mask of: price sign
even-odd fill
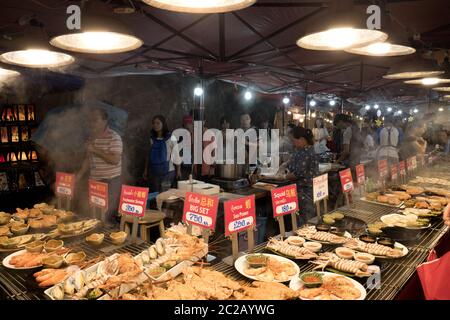
[[[255,208],[255,195],[250,196],[224,202],[225,220],[225,235],[228,236],[233,233],[235,233],[243,231],[253,227],[256,223]]]
[[[122,186],[119,209],[121,213],[135,216],[140,217],[144,216],[147,203],[148,194],[149,190],[148,188],[137,187],[125,185]]]
[[[275,218],[281,216],[292,213],[297,211],[299,206],[298,205],[297,188],[295,184],[273,189],[271,192],[273,210],[273,214]]]
[[[71,198],[73,197],[75,185],[75,175],[61,172],[56,172],[56,181],[55,183],[56,193],[61,196],[65,196]]]
[[[365,183],[365,172],[364,165],[362,164],[355,166],[356,173],[358,186],[359,185],[364,185]]]
[[[411,157],[407,159],[406,166],[407,171],[410,172],[414,170],[413,157]]]
[[[214,197],[190,192],[187,192],[184,203],[183,216],[183,221],[188,223],[202,227],[202,228],[214,230],[215,228],[218,206],[219,201],[218,197]]]
[[[353,191],[354,189],[353,181],[351,171],[350,169],[346,169],[339,172],[340,179],[342,187],[342,191],[345,193],[349,193]]]
[[[388,163],[386,159],[383,159],[378,161],[378,169],[380,178],[383,179],[387,177],[388,175]]]
[[[399,172],[400,176],[405,176],[406,174],[406,168],[405,161],[400,161],[399,164]]]
[[[391,179],[393,180],[397,180],[398,178],[398,166],[397,164],[393,164],[391,167]]]
[[[328,189],[328,175],[326,172],[326,174],[316,177],[313,180],[313,201],[316,202],[320,201],[328,197],[329,194]]]
[[[107,210],[108,206],[108,184],[89,179],[88,186],[89,184],[89,205],[99,207]]]

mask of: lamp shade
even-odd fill
[[[444,73],[444,71],[440,70],[437,65],[436,65],[430,60],[419,58],[413,56],[405,59],[391,67],[387,74],[383,76],[383,78],[396,80],[399,79],[409,79],[430,77],[434,77],[440,75]]]
[[[330,14],[320,26],[320,28],[310,29],[305,36],[301,37],[297,42],[297,45],[305,49],[318,50],[343,50],[351,48],[367,46],[372,43],[385,41],[388,37],[387,33],[377,30],[371,30],[366,27],[366,20],[363,14],[357,12],[353,6],[353,1],[343,0],[341,1],[331,1]]]
[[[450,87],[437,87],[433,88],[433,90],[441,92],[450,92]]]
[[[187,13],[197,13],[201,14],[208,13],[221,13],[234,11],[246,8],[254,4],[257,0],[141,0],[145,3],[151,6],[162,9],[171,11]]]
[[[383,29],[383,31],[389,35],[389,39],[387,41],[377,42],[371,44],[363,47],[351,48],[344,50],[348,53],[371,56],[382,56],[386,57],[391,56],[399,56],[412,54],[416,52],[416,51],[413,47],[409,46],[409,43],[406,32],[398,32],[399,28],[394,26],[391,18],[388,12],[385,12],[386,17]]]
[[[66,50],[75,52],[101,54],[107,54],[125,52],[137,49],[143,44],[142,40],[136,37],[121,23],[115,19],[109,17],[88,15],[87,12],[81,22],[81,30],[77,30],[53,37],[50,41],[50,45]]]
[[[429,86],[446,83],[450,83],[450,79],[431,78],[424,78],[422,79],[409,80],[403,82],[405,83],[408,84],[416,84]]]
[[[14,77],[20,75],[20,73],[16,71],[2,68],[0,66],[0,80],[11,77]]]
[[[74,62],[74,58],[70,55],[52,50],[47,41],[42,31],[31,30],[27,30],[24,36],[16,38],[12,40],[2,40],[1,45],[7,48],[7,51],[0,56],[1,61],[8,64],[32,68],[52,68],[65,66]]]

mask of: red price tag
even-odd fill
[[[378,165],[379,175],[382,180],[388,176],[388,163],[386,159],[383,159],[378,161]]]
[[[299,206],[298,205],[297,188],[295,184],[290,185],[274,189],[271,191],[273,211],[274,218],[281,216],[292,213],[297,211]]]
[[[122,186],[119,209],[121,213],[140,217],[144,216],[146,207],[149,190],[148,188],[137,187],[125,185]]]
[[[362,164],[355,166],[356,173],[358,186],[359,185],[364,185],[365,183],[365,172],[364,165]]]
[[[100,182],[90,179],[89,180],[89,205],[99,207],[107,210],[108,206],[108,184],[106,183]]]
[[[183,221],[193,225],[197,225],[203,228],[208,229],[215,230],[216,219],[217,215],[218,205],[219,202],[218,197],[215,197],[188,192],[187,191],[184,203],[183,216]]]
[[[353,191],[354,189],[353,181],[351,171],[350,169],[346,169],[339,172],[342,187],[342,191],[345,193],[349,193]]]
[[[225,220],[225,235],[228,236],[232,233],[235,233],[243,231],[253,227],[256,223],[255,208],[255,196],[253,195],[251,196],[245,197],[235,200],[231,200],[224,202]]]
[[[61,196],[65,196],[71,198],[73,197],[75,186],[75,175],[61,172],[56,172],[56,181],[55,183],[56,193]]]
[[[406,174],[406,168],[405,161],[400,161],[399,166],[399,170],[400,176],[405,176]]]
[[[397,180],[398,178],[398,166],[397,164],[393,164],[391,168],[391,179],[393,180]]]

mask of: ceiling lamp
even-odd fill
[[[444,110],[444,108],[443,107],[439,107],[438,111],[441,112],[445,111]]]
[[[57,36],[51,39],[50,44],[56,47],[66,50],[75,52],[101,54],[108,54],[125,52],[133,50],[142,46],[143,42],[132,34],[123,24],[116,20],[108,17],[89,15],[81,20],[81,30],[75,30],[66,34]]]
[[[450,100],[450,95],[444,95],[443,98],[447,100]]]
[[[428,86],[440,84],[445,83],[450,83],[450,79],[431,78],[422,78],[424,79],[420,79],[404,81],[404,83],[409,84],[420,84]]]
[[[435,87],[437,88],[433,88],[433,90],[443,92],[450,92],[450,87]]]
[[[8,64],[32,68],[52,68],[65,66],[74,62],[74,58],[70,55],[64,53],[53,51],[44,37],[44,33],[40,30],[35,32],[35,30],[26,30],[26,36],[25,36],[11,40],[6,40],[2,41],[1,46],[7,47],[7,51],[0,56],[1,61]]]
[[[20,73],[16,71],[11,70],[2,68],[0,66],[0,80],[3,79],[11,77],[14,77],[20,75]]]
[[[313,30],[298,40],[297,45],[305,49],[318,50],[341,50],[358,47],[363,47],[372,43],[385,41],[388,37],[387,33],[377,30],[371,30],[366,27],[366,20],[363,15],[354,13],[355,9],[351,0],[344,0],[340,1],[333,1],[330,6],[332,11],[330,14],[331,18],[324,24],[320,30]]]
[[[424,59],[413,56],[406,59],[394,65],[383,78],[395,80],[400,79],[409,79],[430,77],[434,77],[440,75],[445,72],[441,70],[430,60]]]
[[[335,106],[336,102],[335,100],[330,100],[329,103],[330,106]]]
[[[286,105],[290,103],[290,99],[288,97],[284,97],[282,101],[284,105],[285,104]]]
[[[382,41],[376,42],[368,45],[355,48],[350,48],[345,50],[346,52],[355,54],[371,56],[399,56],[412,54],[416,52],[416,50],[409,46],[409,42],[405,34],[399,35],[398,31],[398,26],[394,26],[388,12],[384,14],[387,16],[385,23],[383,24],[387,26],[384,30],[389,36],[389,41],[384,42]]]
[[[254,4],[257,0],[141,0],[145,3],[154,7],[161,9],[178,12],[189,13],[222,13],[227,12],[234,11],[246,8]]]

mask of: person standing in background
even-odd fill
[[[405,160],[409,158],[418,154],[424,154],[427,146],[427,142],[423,139],[423,135],[426,129],[424,122],[416,122],[410,127],[406,131],[406,132],[404,141],[399,151],[399,156],[401,160]]]
[[[116,132],[109,128],[108,123],[108,115],[106,111],[102,109],[94,109],[91,113],[89,119],[90,137],[86,144],[86,148],[87,156],[80,170],[77,175],[77,179],[81,177],[90,169],[90,178],[97,181],[103,182],[108,184],[108,194],[109,198],[108,207],[106,214],[107,219],[109,223],[115,225],[118,217],[117,212],[121,189],[122,160],[123,146],[121,137]]]
[[[317,118],[314,124],[314,127],[312,131],[314,138],[314,145],[315,153],[318,154],[323,153],[329,151],[327,147],[327,141],[329,137],[329,134],[327,130],[324,125],[324,122],[322,118]]]
[[[447,131],[443,129],[437,132],[437,143],[439,146],[443,151],[445,155],[449,155],[450,153],[450,138]]]
[[[389,116],[385,118],[384,126],[380,132],[380,145],[377,151],[377,159],[387,159],[389,164],[396,163],[399,161],[398,149],[399,139],[399,132],[397,128],[393,124],[393,120]]]
[[[150,149],[146,160],[143,178],[149,181],[149,187],[151,192],[163,192],[175,183],[175,179],[179,179],[181,175],[180,166],[173,164],[178,162],[173,159],[172,155],[178,156],[178,152],[172,152],[177,145],[177,140],[171,133],[168,128],[165,118],[161,115],[156,115],[152,121],[152,128],[150,145]]]
[[[337,114],[333,122],[335,127],[341,131],[342,138],[341,139],[341,146],[337,149],[340,150],[339,157],[336,161],[342,163],[348,167],[352,167],[359,163],[361,152],[363,145],[360,135],[360,131],[356,124],[352,121],[350,116],[343,114]]]

